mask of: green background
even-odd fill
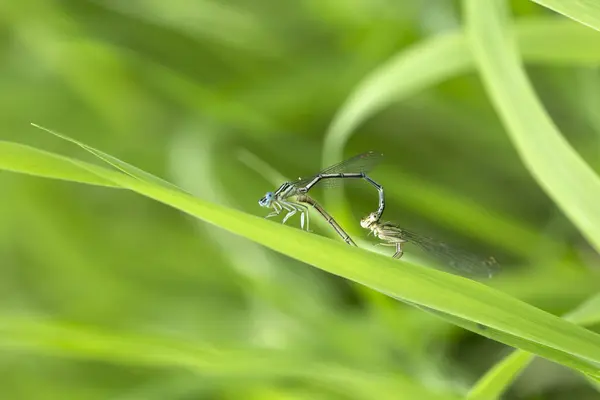
[[[166,179],[202,199],[262,217],[268,213],[256,201],[284,180],[313,173],[341,158],[372,149],[385,153],[384,161],[371,175],[386,189],[385,219],[484,255],[494,255],[504,267],[502,273],[486,284],[548,312],[562,316],[599,291],[598,254],[571,221],[569,208],[549,195],[516,146],[472,61],[468,68],[453,50],[446,59],[423,56],[438,40],[452,44],[465,24],[465,6],[451,1],[304,0],[295,2],[251,1],[24,1],[0,4],[0,138],[94,162],[84,151],[29,125],[33,122],[61,132]],[[14,399],[268,399],[459,398],[513,349],[406,305],[132,193],[2,172],[0,176],[0,383],[4,397]],[[511,8],[527,72],[539,99],[564,137],[594,171],[600,171],[600,33],[530,2],[514,1]],[[582,375],[547,361],[537,360],[507,389],[506,398],[524,399],[599,398],[597,390]],[[376,208],[376,194],[365,184],[348,185],[343,202],[338,191],[314,194],[354,237],[368,240],[358,228],[358,219]],[[360,115],[360,103],[370,105],[368,77],[383,76],[390,65],[405,66],[371,87],[376,93],[399,87],[347,132],[348,144],[338,139],[344,115]],[[436,73],[454,63],[459,64],[454,74]],[[314,225],[315,233],[333,236],[325,227]],[[407,249],[407,259],[419,261],[419,253]],[[373,247],[374,241],[361,243],[367,250],[390,251]],[[402,64],[411,54],[423,63]],[[594,327],[599,318],[577,320]],[[297,217],[288,224],[298,228]]]

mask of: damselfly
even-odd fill
[[[487,259],[483,259],[467,252],[436,240],[401,228],[397,225],[390,222],[380,222],[379,217],[376,213],[372,213],[362,219],[360,223],[363,228],[371,231],[373,235],[383,241],[380,245],[396,246],[396,251],[392,258],[400,258],[403,253],[403,244],[408,242],[416,245],[439,262],[443,266],[448,267],[454,273],[468,277],[490,277],[499,269],[499,265],[493,257]]]
[[[365,174],[381,161],[382,154],[371,151],[353,157],[327,168],[312,176],[301,178],[293,182],[285,182],[274,192],[267,192],[265,196],[258,201],[260,206],[274,209],[266,218],[279,215],[282,211],[286,211],[282,223],[300,211],[301,227],[305,227],[304,220],[307,219],[306,230],[308,230],[308,218],[307,207],[302,202],[308,203],[321,213],[347,243],[352,244],[348,242],[349,237],[329,215],[314,200],[307,196],[308,191],[318,183],[323,180],[322,186],[335,186],[345,179],[364,179],[376,188],[379,194],[379,206],[375,214],[380,218],[385,206],[383,187]]]

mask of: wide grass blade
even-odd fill
[[[116,185],[133,191],[178,209],[216,226],[252,240],[274,250],[334,274],[362,284],[390,296],[444,313],[455,319],[460,326],[464,320],[468,322],[467,328],[511,345],[525,348],[529,351],[592,375],[600,376],[600,336],[545,312],[482,284],[436,270],[394,260],[296,229],[198,199],[168,186],[158,184],[156,180],[148,181],[137,175],[136,170],[130,170],[126,163],[119,164],[129,175],[72,159],[48,157],[49,165],[56,165],[57,160],[72,164],[100,177],[99,182],[111,181]],[[73,171],[64,166],[60,171]],[[70,175],[63,175],[62,179],[69,179]],[[39,153],[32,151],[40,160]],[[22,152],[24,147],[16,145]],[[33,171],[23,170],[27,174]],[[488,327],[481,328],[478,324]]]
[[[538,100],[522,66],[516,47],[511,39],[505,1],[501,0],[488,1],[468,0],[465,3],[467,33],[475,59],[488,92],[514,144],[527,168],[540,185],[559,207],[596,249],[600,252],[600,179],[563,137]]]

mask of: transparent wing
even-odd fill
[[[383,154],[373,151],[369,151],[358,155],[331,166],[311,176],[300,178],[296,181],[292,182],[292,185],[296,187],[303,187],[320,175],[324,174],[347,173],[357,173],[368,172],[380,163],[383,157]],[[344,179],[326,179],[319,183],[318,186],[327,187],[337,186],[341,184]]]
[[[500,268],[495,259],[491,257],[486,259],[439,241],[398,227],[392,224],[386,223],[385,225],[387,235],[391,234],[419,247],[434,259],[439,262],[440,266],[450,272],[470,278],[488,278],[493,276]]]

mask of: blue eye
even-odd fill
[[[265,207],[269,207],[271,204],[273,198],[273,194],[272,192],[268,192],[264,197],[259,200],[259,205]]]

